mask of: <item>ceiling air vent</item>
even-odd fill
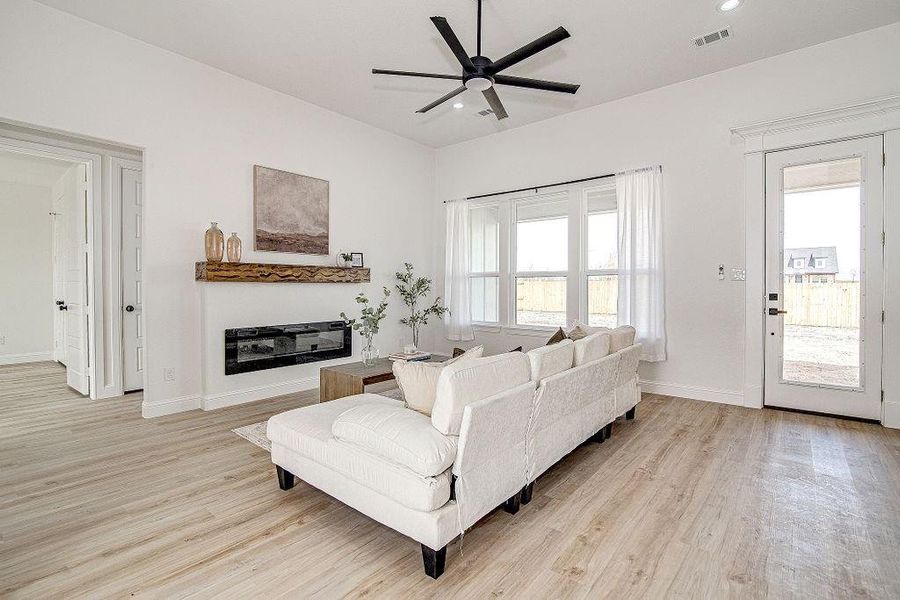
[[[728,39],[732,37],[732,32],[729,26],[724,29],[712,32],[693,39],[693,45],[700,47],[716,42]]]
[[[494,114],[494,111],[489,108],[476,112],[476,116],[485,117]]]

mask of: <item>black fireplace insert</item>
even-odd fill
[[[229,375],[352,356],[352,331],[345,321],[333,321],[225,329],[225,374]]]

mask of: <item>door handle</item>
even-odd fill
[[[787,310],[780,310],[776,308],[769,308],[768,311],[768,315],[771,316],[776,316],[782,314],[787,314]]]
[[[59,300],[55,301],[55,303],[57,306],[61,306],[65,304],[65,301]]]
[[[128,306],[125,306],[125,311],[131,313],[129,312],[133,312],[135,310],[134,306],[130,305],[126,305]]]
[[[60,311],[67,311],[68,309],[67,305],[63,304],[59,304],[58,307]]]

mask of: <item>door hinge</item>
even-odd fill
[[[881,390],[881,402],[884,403],[885,395],[885,391],[883,390]]]
[[[882,231],[881,238],[882,245],[885,246],[886,244],[886,232],[884,231]]]
[[[882,310],[881,315],[881,322],[884,323],[885,323],[885,317],[886,319],[885,310]]]

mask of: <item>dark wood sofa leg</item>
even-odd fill
[[[606,439],[606,428],[604,427],[599,430],[591,436],[590,441],[597,443],[604,443]]]
[[[276,465],[276,468],[279,486],[281,490],[290,490],[295,484],[295,475],[280,466]]]
[[[534,482],[531,482],[521,490],[521,504],[524,505],[528,504],[532,499],[533,496]]]
[[[627,420],[632,420],[635,418],[636,412],[636,405],[629,410],[627,411],[625,415]]]
[[[442,575],[445,569],[446,555],[446,546],[438,550],[434,550],[423,544],[421,546],[425,573],[431,578],[436,579]]]
[[[612,436],[613,424],[612,422],[608,424],[607,424],[604,429],[606,439],[610,439]]]
[[[523,491],[519,491],[512,497],[507,500],[504,504],[504,509],[507,513],[512,514],[516,514],[520,508],[522,492]]]

